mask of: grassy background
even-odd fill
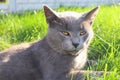
[[[104,80],[118,80],[120,77],[120,6],[101,6],[101,8],[95,20],[93,27],[95,34],[94,39],[93,39],[88,51],[90,60],[91,59],[93,59],[98,61],[98,66],[95,67],[94,65],[89,68],[92,70],[102,70],[106,72],[107,71],[113,71],[111,75],[107,77],[107,76],[104,75]],[[44,15],[42,10],[38,11],[29,11],[22,14],[1,14],[0,17],[0,51],[5,49],[9,47],[14,44],[18,44],[24,42],[28,42],[41,39],[46,35],[48,27],[47,26]],[[76,7],[70,7],[68,8],[62,7],[56,10],[57,11],[73,11],[80,12],[87,11],[93,8],[93,7],[86,8]],[[99,80],[100,80],[100,78],[96,79]],[[118,75],[115,74],[118,73]]]

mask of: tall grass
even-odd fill
[[[11,44],[31,41],[38,39],[42,39],[45,35],[47,32],[47,24],[46,24],[44,16],[43,11],[35,11],[33,12],[27,12],[23,14],[10,14],[0,15],[0,44],[3,44],[1,45],[0,46],[0,50],[1,50],[5,47],[3,46],[4,44],[2,43],[8,44],[6,43]]]
[[[92,70],[102,70],[106,72],[107,71],[113,71],[110,76],[105,76],[105,73],[103,80],[118,80],[120,77],[120,10],[120,6],[116,6],[112,5],[114,6],[101,6],[101,8],[95,20],[93,27],[95,35],[94,34],[94,39],[93,39],[88,51],[89,59],[93,59],[98,61],[98,66],[97,66],[94,65],[89,68]],[[44,15],[42,10],[38,11],[32,11],[26,12],[22,14],[8,14],[0,15],[0,50],[2,50],[9,47],[13,44],[17,44],[23,42],[27,42],[35,40],[41,39],[46,35],[48,27],[47,26]],[[81,12],[89,10],[93,8],[93,7],[86,8],[76,7],[70,7],[68,8],[62,7],[56,10],[57,11],[72,11]],[[99,80],[100,78],[96,79]],[[117,75],[115,74],[118,73]]]

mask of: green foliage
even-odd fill
[[[47,26],[44,16],[43,11],[36,11],[32,12],[27,12],[23,14],[10,14],[0,15],[0,41],[5,41],[5,42],[13,44],[14,43],[19,43],[29,41],[38,40],[36,39],[41,39],[46,35],[47,31]],[[3,45],[0,45],[0,49],[2,46]]]
[[[116,6],[114,5],[112,6],[101,6],[101,8],[95,20],[93,27],[95,35],[89,48],[89,58],[92,59],[96,60],[98,61],[98,65],[96,68],[94,65],[89,68],[92,70],[102,70],[106,72],[107,71],[112,71],[112,73],[109,77],[105,76],[107,74],[104,74],[104,78],[101,80],[118,80],[118,78],[120,78],[120,39],[120,6]],[[18,14],[1,14],[0,17],[0,50],[2,50],[9,47],[9,46],[13,44],[17,44],[23,42],[27,42],[35,40],[42,39],[46,34],[48,29],[43,12],[42,10],[38,11],[29,11],[24,13]],[[89,10],[93,8],[94,7],[85,8],[77,7],[73,7],[65,8],[67,7],[62,7],[56,10],[57,11],[74,11],[81,12]],[[96,80],[100,80],[99,78]]]

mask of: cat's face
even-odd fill
[[[93,31],[91,26],[94,18],[98,10],[98,7],[87,13],[83,14],[72,12],[65,12],[57,13],[52,10],[49,8],[45,6],[44,9],[45,14],[47,22],[48,22],[49,26],[49,30],[47,35],[47,39],[50,46],[55,50],[59,52],[65,53],[73,55],[78,55],[77,53],[79,50],[79,52],[87,48],[93,36]]]

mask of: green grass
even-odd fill
[[[23,14],[10,14],[0,15],[0,44],[4,44],[3,43],[7,44],[11,44],[31,41],[39,39],[42,39],[45,35],[47,32],[47,25],[45,21],[45,17],[44,16],[43,11],[36,11],[32,12],[27,12]],[[1,45],[0,46],[0,50],[4,49],[5,47]]]
[[[106,72],[107,71],[112,71],[112,75],[111,73],[110,76],[106,76],[104,73],[104,78],[101,80],[118,80],[120,77],[120,10],[120,6],[101,6],[101,8],[95,20],[93,27],[95,35],[94,34],[94,39],[93,39],[88,51],[90,60],[91,59],[93,59],[98,61],[98,66],[94,66],[94,65],[90,67],[90,70],[102,70]],[[18,44],[22,42],[28,42],[36,40],[41,39],[46,35],[48,27],[47,26],[44,15],[42,10],[40,11],[30,11],[26,12],[23,14],[10,14],[0,15],[0,50],[2,50],[9,47],[14,44]],[[56,10],[57,11],[72,11],[81,12],[89,10],[93,8],[93,7],[86,8],[76,7],[70,7],[68,8],[62,7]],[[100,78],[96,79],[99,80],[100,80]],[[117,72],[117,76],[116,74]]]

